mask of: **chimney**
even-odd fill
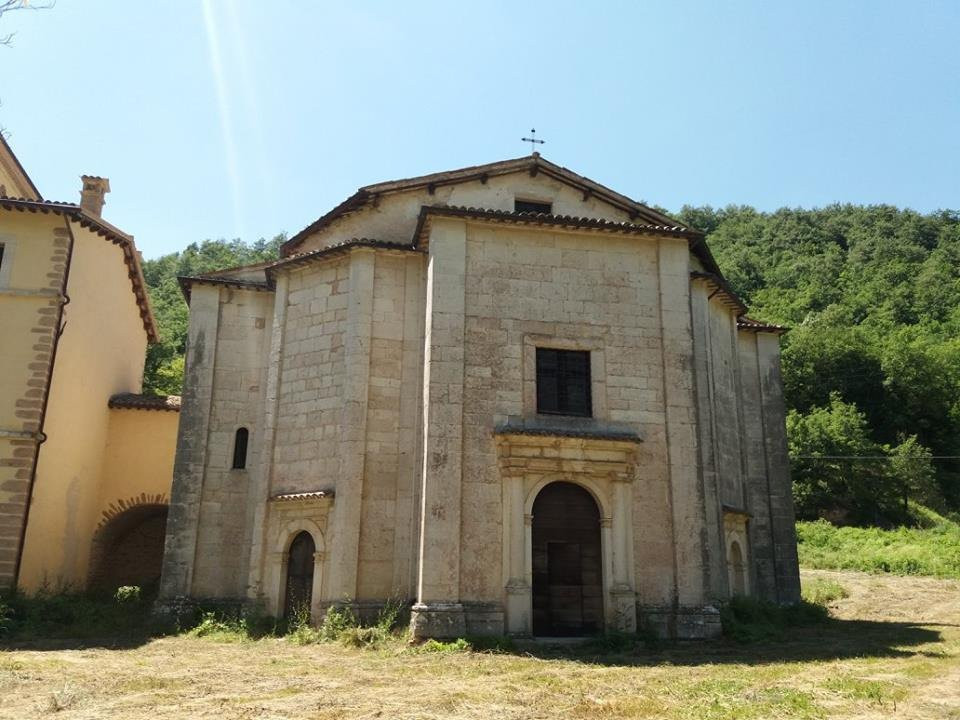
[[[105,202],[104,195],[110,191],[109,179],[96,176],[91,176],[81,175],[82,183],[80,206],[85,210],[95,216],[100,216]]]

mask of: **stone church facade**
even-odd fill
[[[537,155],[363,188],[285,243],[279,261],[180,280],[191,309],[186,374],[159,602],[170,604],[199,599],[261,604],[278,616],[308,604],[315,620],[333,603],[352,604],[362,615],[392,597],[412,601],[412,631],[418,637],[476,634],[573,635],[644,626],[674,637],[706,637],[719,631],[717,604],[739,592],[789,604],[800,598],[779,362],[779,328],[752,320],[717,268],[701,233]]]

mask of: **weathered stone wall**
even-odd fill
[[[246,591],[250,536],[247,520],[248,491],[251,483],[250,476],[256,471],[262,432],[259,421],[263,403],[263,388],[269,334],[267,320],[272,314],[273,296],[268,293],[222,288],[220,292],[218,330],[214,354],[213,395],[207,432],[207,446],[198,525],[196,560],[192,593],[201,597],[243,597]],[[247,461],[244,469],[232,469],[236,430],[242,427],[249,430]]]
[[[524,347],[527,337],[537,344],[573,343],[603,357],[603,366],[594,368],[594,413],[597,424],[617,423],[635,430],[643,440],[638,452],[638,479],[631,489],[635,515],[634,554],[639,597],[643,604],[669,604],[675,595],[673,515],[670,505],[671,472],[695,474],[695,458],[671,458],[668,448],[662,323],[681,319],[661,312],[660,240],[643,238],[622,238],[558,232],[512,230],[467,224],[463,402],[463,460],[460,598],[467,601],[498,600],[504,596],[500,553],[490,551],[501,544],[502,484],[497,469],[492,429],[512,417],[535,417],[535,400],[524,397],[525,380],[536,374],[534,367],[524,367]],[[686,295],[688,267],[684,261],[676,270],[683,275],[675,286],[672,273],[662,277],[672,285],[665,291]],[[684,428],[692,427],[692,389],[687,404],[676,404]],[[677,446],[688,454],[693,448]]]
[[[374,271],[365,456],[361,520],[357,598],[361,600],[381,599],[394,595],[408,598],[411,591],[411,564],[416,540],[411,530],[411,519],[414,515],[413,490],[415,484],[416,432],[420,424],[419,383],[421,366],[419,349],[423,345],[418,331],[423,310],[419,270],[423,262],[422,257],[377,252]]]
[[[349,292],[349,258],[314,264],[290,273],[286,322],[280,372],[277,426],[271,494],[309,491],[336,485],[340,452],[344,375],[344,348]]]

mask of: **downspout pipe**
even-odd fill
[[[41,446],[47,439],[44,429],[47,410],[52,387],[53,374],[60,338],[65,328],[63,320],[65,306],[71,301],[67,291],[75,241],[69,217],[64,216],[64,225],[68,238],[67,256],[58,301],[58,309],[52,348],[47,373],[45,390],[42,402],[31,471],[28,483],[26,503],[13,573],[13,590],[18,587],[23,554],[39,459]]]

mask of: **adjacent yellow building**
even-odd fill
[[[0,588],[16,586],[31,592],[44,587],[132,584],[149,584],[159,577],[180,399],[140,395],[146,344],[158,338],[134,239],[101,218],[108,179],[84,175],[80,204],[45,201],[7,143],[0,137],[0,496]]]

